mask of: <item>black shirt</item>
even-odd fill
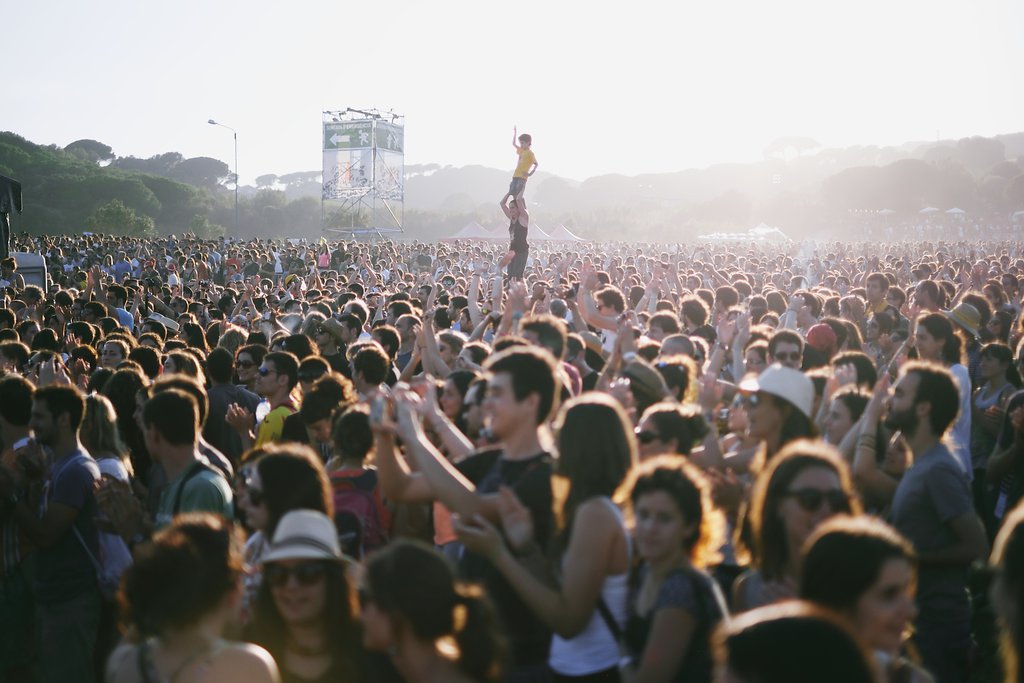
[[[528,227],[522,225],[517,218],[516,220],[510,222],[509,232],[511,240],[509,250],[518,253],[528,250],[527,236],[528,232]]]
[[[534,525],[535,540],[541,549],[546,549],[554,527],[553,504],[551,484],[552,464],[550,455],[543,452],[524,460],[506,460],[501,450],[487,450],[470,456],[456,465],[457,469],[476,486],[477,492],[483,494],[496,494],[501,486],[509,486],[519,499],[530,511]],[[490,561],[467,550],[462,557],[460,569],[466,579],[484,584],[497,609],[499,618],[509,639],[511,662],[517,666],[546,663],[552,633],[534,614]]]

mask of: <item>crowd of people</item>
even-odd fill
[[[149,240],[97,235],[17,236],[12,251],[41,253],[49,267],[45,284],[28,283],[13,258],[0,262],[0,585],[0,682],[277,681],[691,683],[1023,681],[1017,658],[1024,636],[1024,346],[1024,241],[738,244],[525,244],[511,250],[474,242],[206,240],[187,235]]]

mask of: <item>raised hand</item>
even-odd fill
[[[228,408],[225,419],[236,431],[243,432],[248,432],[254,425],[255,415],[242,406],[236,403],[231,403]]]
[[[452,516],[453,528],[460,542],[470,551],[493,560],[500,554],[504,547],[501,536],[495,527],[481,515],[477,514],[471,518],[467,519],[457,515]]]

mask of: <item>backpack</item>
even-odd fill
[[[343,552],[358,559],[364,557],[366,552],[380,547],[387,542],[387,532],[383,524],[374,491],[377,485],[377,476],[375,470],[367,470],[355,477],[333,472],[330,477],[332,487],[335,512],[335,522]]]

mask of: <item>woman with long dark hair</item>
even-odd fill
[[[422,544],[400,539],[374,554],[368,563],[363,584],[363,607],[361,615],[364,645],[369,650],[389,653],[396,668],[407,683],[496,683],[500,678],[504,647],[491,603],[480,588],[458,581],[452,567],[440,553]]]
[[[759,476],[754,486],[749,507],[750,531],[749,539],[737,538],[737,544],[746,548],[751,556],[751,568],[738,578],[733,587],[733,607],[740,612],[794,597],[798,587],[800,548],[814,529],[827,518],[839,513],[860,514],[861,507],[852,486],[847,466],[835,449],[821,442],[799,440],[786,447]]]
[[[253,619],[246,631],[247,639],[266,648],[277,662],[284,683],[306,683],[362,680],[362,652],[354,593],[348,579],[335,528],[331,519],[321,512],[310,510],[292,510],[280,519],[268,551],[261,557],[263,578],[254,604]]]
[[[617,402],[602,394],[586,394],[566,404],[556,421],[559,452],[555,474],[569,487],[556,513],[563,527],[557,538],[556,553],[560,585],[553,588],[525,568],[504,544],[496,530],[481,518],[455,525],[460,539],[469,549],[489,557],[529,608],[555,632],[548,663],[558,680],[585,677],[608,681],[618,677],[615,629],[621,629],[625,621],[627,582],[630,559],[628,536],[623,517],[611,499],[637,459],[636,445],[628,418]],[[502,508],[502,522],[507,540],[520,554],[533,537],[533,526],[528,512],[510,491],[505,493]]]

